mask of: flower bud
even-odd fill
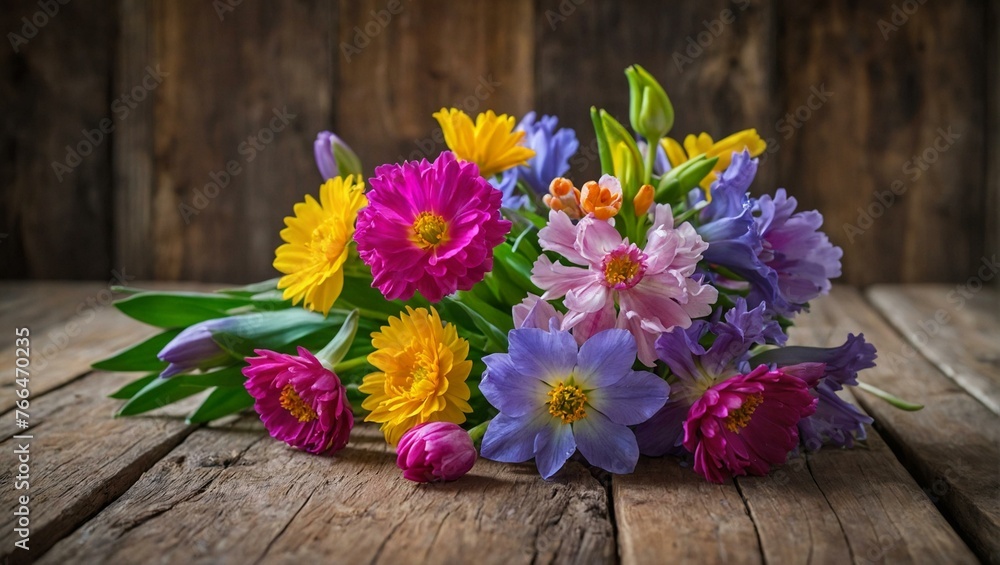
[[[633,201],[635,212],[637,216],[643,216],[648,212],[654,200],[654,189],[652,185],[646,184],[640,188]]]
[[[324,131],[318,134],[314,146],[315,157],[318,169],[325,181],[338,176],[345,177],[352,174],[360,177],[362,173],[360,160],[350,147],[332,132]]]
[[[477,453],[469,434],[456,424],[449,422],[429,422],[417,425],[402,436],[397,447],[397,465],[403,472],[404,478],[417,482],[435,482],[456,480],[471,470],[477,458]]]
[[[236,317],[212,319],[195,324],[186,328],[164,346],[157,356],[162,361],[168,362],[169,366],[163,370],[160,376],[166,378],[187,371],[195,369],[204,369],[217,366],[231,360],[231,356],[218,345],[213,338],[213,331],[226,331],[234,328],[240,323]]]
[[[590,181],[584,184],[581,193],[581,209],[588,214],[592,214],[599,220],[606,221],[618,214],[622,204],[622,188],[617,178],[607,174],[602,176],[598,182]]]
[[[629,115],[632,129],[651,142],[656,142],[673,128],[674,112],[670,101],[665,92],[655,78],[639,65],[632,65],[625,71],[630,86],[630,106]]]
[[[544,204],[553,210],[565,212],[571,219],[580,219],[584,215],[580,206],[581,198],[581,194],[580,190],[576,188],[570,180],[562,177],[557,177],[550,182],[549,190],[550,194],[544,195],[543,200]]]

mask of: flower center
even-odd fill
[[[316,412],[299,396],[291,384],[286,384],[282,390],[280,397],[280,406],[286,410],[300,422],[304,423],[313,421],[318,417]]]
[[[633,244],[626,243],[608,254],[603,261],[603,273],[606,286],[620,290],[631,288],[640,282],[645,271],[645,255]]]
[[[344,228],[343,224],[332,219],[327,219],[320,224],[312,231],[311,236],[312,247],[327,259],[327,261],[332,262],[339,258],[343,252],[348,238]]]
[[[568,424],[586,417],[585,404],[587,400],[586,394],[577,386],[571,384],[567,385],[560,381],[552,390],[547,393],[549,398],[549,413],[554,417],[560,418],[564,424]]]
[[[442,242],[446,235],[447,224],[442,217],[430,212],[424,211],[417,216],[413,224],[413,238],[415,243],[423,249],[429,249],[437,245]]]
[[[725,426],[730,432],[739,433],[741,429],[747,427],[754,412],[763,401],[763,396],[760,392],[750,395],[745,399],[740,407],[730,412],[724,423]]]

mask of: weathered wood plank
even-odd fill
[[[1000,560],[1000,419],[973,398],[911,348],[897,332],[852,288],[835,287],[832,300],[817,300],[810,315],[825,320],[834,335],[842,335],[849,331],[860,332],[879,349],[878,366],[865,371],[863,380],[912,401],[927,405],[921,412],[913,413],[901,411],[862,391],[856,394],[859,404],[876,419],[877,428],[920,484],[934,496],[939,506],[980,558],[990,561]]]
[[[458,562],[507,563],[605,563],[613,561],[614,543],[604,487],[580,465],[571,462],[555,481],[543,482],[531,466],[508,466],[480,460],[470,474],[458,482],[440,485],[417,485],[403,480],[378,429],[365,424],[355,428],[350,446],[331,459],[295,451],[267,437],[253,417],[226,428],[198,430],[141,478],[127,493],[45,555],[41,563],[60,563],[68,559],[87,562],[143,563],[153,561],[219,563],[327,561],[349,563]]]
[[[982,288],[983,281],[979,280],[975,286],[962,285],[906,286],[877,286],[867,290],[867,297],[916,350],[936,365],[938,369],[995,413],[1000,415],[1000,297],[992,288]]]
[[[652,1],[600,2],[545,0],[537,3],[535,21],[537,52],[535,67],[537,90],[534,107],[540,112],[558,115],[562,124],[574,128],[581,142],[581,151],[572,161],[571,177],[580,182],[597,177],[600,168],[589,110],[591,106],[605,109],[627,126],[628,122],[628,86],[623,72],[627,66],[638,62],[660,80],[676,108],[676,122],[671,136],[682,140],[688,134],[706,132],[718,139],[743,128],[756,128],[764,135],[775,121],[774,80],[775,51],[773,37],[776,31],[774,6],[770,2],[720,0],[666,4]],[[758,185],[772,186],[776,166],[760,167]]]
[[[113,64],[115,20],[105,15],[114,12],[112,0],[89,3],[46,3],[48,15],[35,0],[8,2],[0,13],[0,26],[7,40],[0,52],[0,107],[4,107],[0,139],[0,187],[0,278],[52,278],[81,279],[105,277],[111,265],[110,248],[111,215],[110,132],[114,126],[108,77]]]
[[[315,193],[321,180],[314,164],[312,145],[316,134],[330,120],[333,96],[330,30],[335,28],[335,9],[331,3],[309,2],[274,3],[176,2],[162,0],[152,3],[155,49],[151,60],[169,74],[155,90],[152,196],[119,201],[119,212],[138,208],[146,198],[154,207],[151,228],[119,217],[123,229],[152,244],[137,257],[148,265],[135,271],[151,272],[156,279],[245,282],[273,277],[271,264],[283,219],[306,192]],[[138,167],[122,172],[144,187],[144,169]],[[142,50],[149,39],[140,34],[128,34]],[[144,143],[146,133],[137,128],[129,137]],[[135,255],[124,245],[121,252]],[[138,120],[135,128],[146,127]]]
[[[721,485],[711,484],[673,458],[641,458],[634,474],[617,476],[612,479],[612,490],[620,556],[624,564],[658,563],[667,560],[672,563],[737,563],[754,564],[763,562],[755,527],[738,490],[732,482]]]
[[[534,90],[532,66],[534,41],[532,25],[533,3],[529,0],[512,0],[500,3],[476,3],[459,0],[436,0],[424,2],[386,2],[378,0],[341,3],[339,35],[332,55],[339,65],[336,129],[361,157],[368,173],[383,163],[434,157],[445,148],[441,131],[431,114],[444,107],[458,107],[473,116],[489,109],[519,117],[530,109]]]
[[[984,131],[985,1],[908,4],[885,0],[877,2],[780,3],[784,31],[778,36],[779,68],[785,103],[776,137],[782,182],[806,209],[819,209],[826,217],[826,231],[835,243],[845,248],[843,281],[859,285],[881,282],[919,282],[961,280],[974,271],[983,253],[986,210]]]
[[[23,431],[14,428],[14,412],[6,412],[0,418],[2,465],[0,469],[0,484],[5,506],[13,508],[16,495],[30,495],[31,520],[30,555],[14,549],[14,516],[9,512],[0,517],[0,559],[22,562],[27,557],[35,558],[129,488],[139,476],[174,447],[193,429],[177,418],[153,417],[114,419],[111,415],[121,402],[106,397],[128,380],[123,374],[95,373],[40,398],[33,397],[30,412],[31,429]],[[14,452],[16,440],[9,438],[16,433],[32,434],[30,453],[30,489],[14,490],[14,478],[17,473]]]

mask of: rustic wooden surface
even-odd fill
[[[981,388],[967,385],[998,379],[981,363],[959,364],[940,350],[948,345],[958,356],[990,353],[981,342],[960,337],[997,326],[982,312],[996,312],[997,293],[987,289],[976,295],[975,311],[953,310],[951,333],[937,332],[923,354],[904,355],[915,326],[948,286],[902,287],[882,286],[865,295],[844,286],[816,303],[791,336],[795,344],[828,346],[839,343],[848,331],[860,331],[880,349],[879,367],[864,373],[867,381],[928,406],[922,413],[903,413],[861,392],[855,399],[877,422],[866,443],[852,450],[828,449],[792,460],[766,477],[745,477],[720,485],[706,483],[677,458],[642,459],[634,475],[612,476],[573,462],[552,481],[541,481],[532,465],[502,465],[481,459],[463,480],[445,485],[416,485],[401,479],[392,454],[375,427],[358,425],[348,448],[331,458],[309,456],[270,439],[252,414],[202,427],[185,425],[176,405],[139,418],[111,418],[120,401],[106,398],[128,375],[87,370],[86,364],[143,335],[141,326],[118,314],[99,327],[100,312],[86,329],[103,339],[71,341],[50,363],[49,390],[32,391],[32,553],[12,553],[12,516],[1,517],[0,553],[5,561],[53,563],[284,563],[314,561],[374,563],[423,562],[548,563],[787,563],[951,563],[1000,562],[998,519],[1000,511],[1000,417],[985,406]],[[43,345],[77,316],[78,305],[107,288],[106,283],[64,284],[2,283],[0,292],[13,299],[0,306],[2,327],[30,326],[35,346]],[[12,506],[13,439],[0,441],[0,488],[5,506]],[[16,434],[11,410],[0,415],[2,438]],[[904,308],[913,308],[913,316],[892,315]]]
[[[87,10],[70,2],[26,45],[0,53],[0,102],[4,135],[0,137],[0,278],[100,278],[123,266],[140,277],[247,282],[273,276],[268,263],[285,216],[320,180],[312,161],[312,142],[318,130],[333,129],[355,146],[371,172],[376,164],[442,150],[430,113],[444,105],[521,114],[531,109],[557,114],[582,140],[571,176],[583,182],[598,171],[588,107],[604,107],[625,121],[628,115],[624,66],[638,61],[662,79],[678,110],[674,136],[705,131],[718,138],[740,128],[755,127],[772,145],[752,189],[760,194],[784,185],[806,206],[819,208],[827,217],[827,232],[845,250],[845,283],[959,281],[973,275],[981,257],[996,252],[1000,227],[998,65],[996,2],[825,2],[818,5],[782,0],[716,0],[665,4],[651,0],[400,1],[398,14],[388,13],[389,0],[326,3],[315,0],[288,3],[105,0]],[[104,118],[111,118],[116,131],[60,183],[50,166]],[[251,161],[238,147],[266,125],[273,108],[286,108],[298,117]],[[187,223],[179,212],[233,159],[243,170]],[[157,64],[169,75],[123,118],[111,108]],[[0,15],[3,30],[16,33],[38,8],[37,0],[13,0]],[[932,148],[940,127],[961,136],[924,171],[905,164]],[[883,213],[874,193],[886,193],[898,179],[906,188]],[[877,216],[852,238],[845,230],[870,206]],[[813,88],[833,92],[827,101],[808,109]]]

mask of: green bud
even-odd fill
[[[664,90],[654,77],[638,64],[628,67],[625,72],[630,86],[630,103],[629,116],[632,129],[654,144],[671,130],[674,122],[674,113],[672,105]]]
[[[609,114],[601,109],[600,116],[612,163],[612,174],[618,178],[621,183],[625,202],[631,202],[643,182],[644,174],[644,166],[641,154],[634,139],[622,125]]]
[[[679,200],[693,188],[697,187],[700,183],[713,169],[719,157],[708,158],[704,155],[700,155],[681,164],[667,172],[660,178],[656,188],[656,201],[674,202]]]

